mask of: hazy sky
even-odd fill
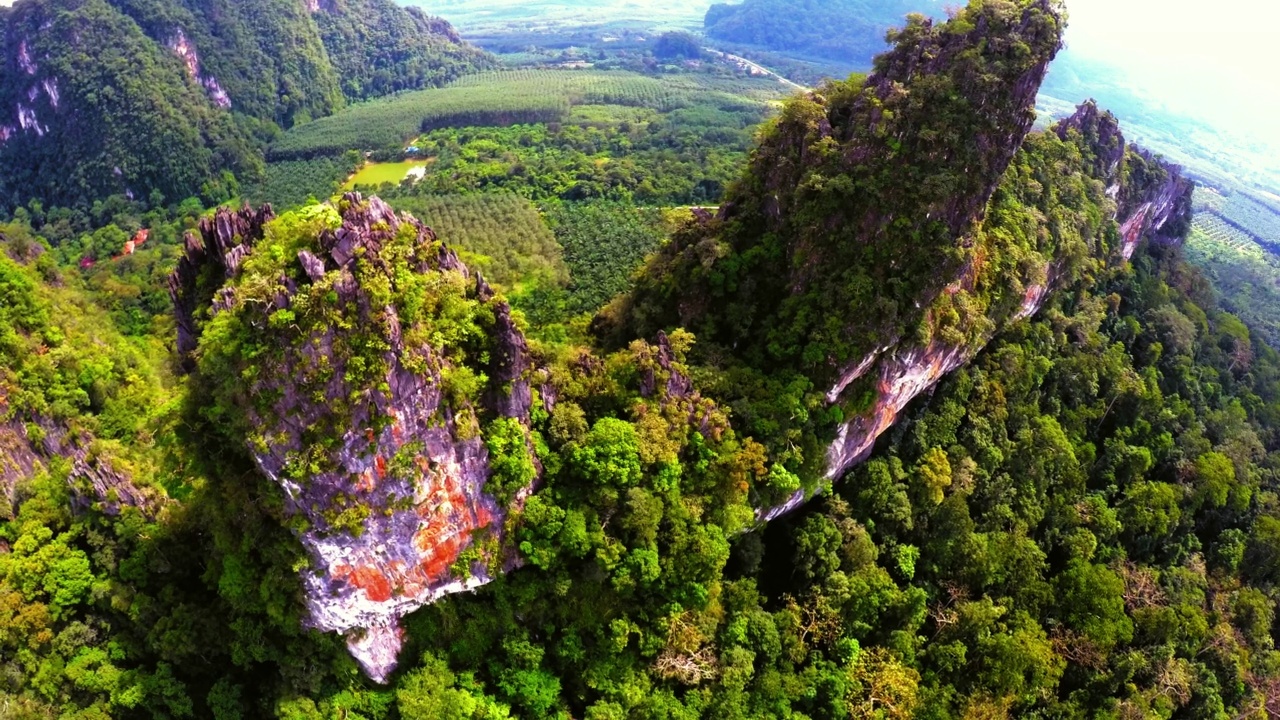
[[[1140,88],[1146,97],[1163,100],[1170,110],[1202,118],[1226,129],[1262,136],[1273,141],[1280,136],[1280,3],[1275,0],[1220,0],[1189,2],[1185,0],[1066,0],[1070,17],[1067,42],[1072,51],[1088,57],[1107,58],[1124,69],[1130,83]]]

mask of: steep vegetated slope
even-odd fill
[[[188,81],[181,60],[168,55],[131,20],[101,0],[61,5],[51,2],[27,2],[7,11],[3,71],[0,75],[4,113],[0,131],[0,191],[7,206],[35,197],[52,204],[70,205],[90,202],[114,193],[146,194],[152,189],[179,197],[198,194],[203,184],[224,170],[252,171],[254,160],[249,139],[230,117],[208,101],[203,89]]]
[[[596,330],[614,341],[678,324],[694,331],[712,356],[724,356],[735,376],[775,385],[791,403],[814,411],[783,422],[796,435],[784,440],[803,475],[836,478],[872,449],[870,444],[903,404],[944,372],[961,364],[1006,320],[1032,312],[1052,282],[1073,276],[1079,258],[1089,255],[1106,230],[1096,198],[1078,193],[1069,207],[1081,221],[1032,230],[1036,213],[1063,212],[1057,193],[1032,198],[1017,184],[992,198],[1032,122],[1035,93],[1059,42],[1060,22],[1049,6],[1034,4],[1016,11],[1003,4],[968,9],[941,29],[922,17],[913,19],[867,80],[832,84],[821,94],[791,104],[755,153],[751,172],[730,191],[719,213],[676,237],[642,277],[636,293],[621,300],[597,319]],[[837,427],[840,440],[824,455],[825,434]],[[1145,211],[1138,232],[1166,219]],[[1118,172],[1120,147],[1110,148],[1112,172]],[[769,409],[768,423],[779,423],[780,406]],[[1085,167],[1071,172],[1082,183]]]
[[[5,36],[0,79],[0,200],[11,207],[34,197],[48,205],[88,205],[111,194],[152,195],[174,202],[202,194],[215,202],[234,194],[235,185],[224,172],[252,179],[262,171],[258,146],[282,128],[332,113],[347,101],[397,90],[439,84],[489,60],[464,44],[446,23],[380,0],[315,4],[297,0],[272,0],[250,3],[227,0],[26,0],[2,11]]]
[[[40,244],[22,236],[18,228],[0,226],[6,242],[0,261],[0,397],[0,518],[13,519],[19,481],[48,473],[65,481],[72,507],[82,511],[92,507],[114,516],[126,505],[154,515],[164,490],[135,485],[133,477],[138,470],[155,472],[149,457],[126,447],[141,430],[147,416],[163,404],[167,394],[161,386],[159,369],[142,349],[130,345],[85,292],[58,286],[61,275]]]
[[[492,61],[483,53],[465,44],[454,29],[444,20],[424,14],[420,9],[377,0],[308,0],[330,59],[340,78],[344,94],[350,99],[365,99],[403,90],[442,85],[465,72],[490,66]]]

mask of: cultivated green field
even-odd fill
[[[409,173],[416,168],[424,168],[432,163],[432,159],[400,162],[390,162],[384,163],[370,162],[347,180],[343,187],[344,190],[360,187],[378,187],[385,183],[398,184],[408,177]]]
[[[291,129],[272,145],[268,153],[272,161],[304,159],[340,154],[351,149],[382,151],[394,150],[419,133],[442,127],[493,126],[564,121],[576,105],[617,105],[667,111],[709,103],[724,105],[763,105],[788,94],[781,84],[767,79],[742,79],[704,75],[680,75],[653,77],[628,72],[555,69],[496,71],[464,77],[444,88],[407,93],[353,106],[335,115]]]
[[[587,22],[598,24],[624,22],[642,22],[653,27],[700,29],[705,13],[712,3],[708,0],[689,2],[673,0],[407,0],[406,4],[419,6],[431,14],[444,17],[468,35],[509,29],[513,22],[531,31],[580,26]]]
[[[1199,212],[1196,217],[1192,233],[1186,242],[1185,251],[1187,258],[1209,278],[1220,295],[1224,305],[1273,346],[1280,344],[1280,258],[1257,242],[1248,234],[1232,226],[1211,212]]]

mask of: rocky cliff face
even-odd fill
[[[204,88],[210,99],[215,105],[223,109],[229,109],[233,106],[230,97],[222,87],[217,78],[204,72],[202,68],[201,61],[197,50],[182,28],[178,28],[166,44],[169,49],[182,60],[190,78]]]
[[[236,373],[214,393],[240,416],[235,433],[262,473],[284,491],[290,521],[312,560],[301,576],[311,625],[346,634],[352,652],[372,678],[382,680],[394,669],[400,644],[399,618],[444,594],[474,588],[516,561],[500,548],[505,512],[485,490],[491,473],[480,421],[485,417],[508,417],[528,427],[534,368],[525,341],[507,306],[418,220],[396,214],[383,201],[352,194],[310,219],[303,236],[284,240],[266,219],[270,211],[221,213],[188,239],[188,254],[171,279],[181,332],[190,340],[213,333],[217,338],[198,347],[193,364],[199,375],[234,368]],[[482,408],[471,405],[456,389],[473,370],[487,369],[490,380]],[[474,356],[441,345],[438,334],[472,330],[484,333],[471,339]],[[245,354],[223,345],[226,331],[246,331],[263,345]],[[226,286],[196,301],[201,277],[225,277]],[[213,317],[202,325],[193,321],[192,306],[207,303]],[[279,260],[259,259],[254,246]],[[516,492],[515,506],[529,490]]]
[[[1146,240],[1154,244],[1165,245],[1180,243],[1189,230],[1192,220],[1192,181],[1182,176],[1179,169],[1153,157],[1149,152],[1135,148],[1130,154],[1128,170],[1131,176],[1118,189],[1120,230],[1124,242],[1121,251],[1125,260],[1131,259],[1140,243]]]
[[[195,350],[200,333],[200,324],[212,309],[210,305],[215,293],[237,274],[241,263],[254,244],[262,239],[266,223],[275,217],[271,205],[264,205],[256,211],[246,206],[237,213],[220,207],[213,216],[200,220],[196,232],[186,234],[184,255],[168,279],[169,294],[174,307],[177,330],[177,351],[183,367],[189,371],[194,367],[191,353]]]
[[[92,437],[86,433],[71,432],[62,424],[43,419],[28,422],[12,419],[0,423],[0,519],[15,516],[21,499],[16,492],[20,483],[46,470],[53,458],[66,458],[72,462],[67,482],[73,512],[81,513],[92,510],[115,516],[125,507],[133,507],[152,517],[161,508],[160,494],[142,488],[109,457],[92,452]],[[0,417],[9,414],[0,400]]]

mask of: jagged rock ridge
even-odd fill
[[[199,323],[207,315],[213,294],[236,274],[242,261],[256,242],[262,239],[265,225],[276,216],[270,205],[264,205],[256,211],[246,206],[237,213],[220,207],[213,216],[204,218],[198,223],[197,232],[186,234],[184,254],[168,281],[169,294],[174,307],[177,327],[177,351],[185,369],[193,369],[191,354],[195,349],[200,334]]]
[[[301,577],[311,626],[347,634],[350,649],[373,679],[384,680],[395,666],[400,643],[399,618],[444,594],[473,588],[488,581],[492,570],[511,566],[515,559],[502,553],[500,538],[507,511],[486,492],[490,460],[478,420],[482,413],[514,418],[528,426],[534,368],[525,341],[506,304],[425,226],[410,216],[398,216],[382,200],[349,194],[335,208],[325,207],[313,218],[313,240],[293,249],[291,261],[242,279],[240,270],[258,260],[248,242],[261,237],[263,212],[220,213],[188,241],[188,255],[172,279],[179,322],[207,336],[230,327],[242,328],[273,349],[265,354],[246,357],[202,341],[196,354],[198,372],[213,363],[253,369],[255,380],[242,388],[235,377],[219,392],[245,415],[233,435],[244,439],[258,470],[284,490],[286,511],[312,561]],[[459,368],[449,349],[433,346],[424,327],[438,320],[399,301],[429,284],[468,302],[478,318],[493,318],[487,333],[489,388],[483,396],[488,407],[474,407],[449,389]],[[211,320],[200,329],[189,320],[190,288],[206,267],[229,280],[213,297]],[[461,553],[487,536],[486,561],[458,563]],[[516,493],[516,507],[531,488]]]
[[[129,474],[118,467],[111,458],[92,452],[92,438],[87,432],[70,432],[64,424],[44,419],[22,422],[15,418],[0,422],[0,519],[16,515],[20,501],[17,490],[20,483],[44,471],[53,458],[67,458],[72,462],[67,478],[72,510],[78,514],[93,510],[112,516],[119,515],[124,507],[132,507],[151,517],[159,511],[162,502],[156,493],[138,486]],[[0,418],[10,413],[0,399]]]

